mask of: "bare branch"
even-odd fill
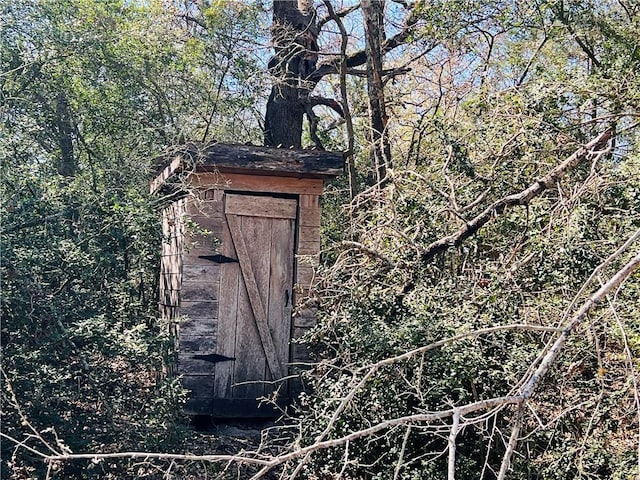
[[[640,252],[621,269],[593,295],[588,299],[565,327],[560,335],[548,351],[540,363],[537,369],[529,377],[522,388],[520,394],[525,400],[532,396],[537,385],[544,377],[554,362],[565,343],[569,335],[580,325],[589,312],[607,296],[611,292],[619,287],[640,264]]]
[[[576,42],[583,51],[591,61],[593,65],[599,68],[601,67],[601,63],[596,57],[594,52],[586,42],[582,39],[580,37],[570,23],[562,8],[558,11],[557,16],[561,23],[565,26]]]
[[[381,261],[388,267],[392,267],[395,265],[390,260],[379,252],[369,248],[363,245],[362,243],[353,241],[341,241],[340,245],[353,248]]]
[[[349,106],[347,91],[346,74],[347,76],[346,55],[346,51],[348,43],[348,37],[346,29],[340,16],[335,12],[331,3],[329,0],[324,1],[330,16],[336,23],[340,31],[341,39],[339,71],[340,77],[340,88],[342,108],[344,113],[343,116],[346,122],[348,150],[347,167],[349,177],[350,193],[350,198],[353,200],[357,193],[355,165],[353,156],[355,139],[352,117]]]
[[[439,253],[460,245],[496,216],[503,213],[508,206],[527,206],[531,200],[553,186],[579,163],[584,160],[591,157],[596,151],[606,145],[614,132],[609,128],[587,144],[579,149],[545,176],[532,184],[526,189],[518,193],[507,196],[495,202],[474,218],[461,227],[457,232],[434,242],[427,246],[421,257],[424,262],[428,262]]]
[[[318,20],[317,25],[319,31],[321,28],[332,20],[337,21],[351,13],[356,10],[360,8],[360,2],[356,3],[353,5],[342,9],[337,11],[334,10],[332,4],[330,7],[325,0],[324,2],[328,10],[328,15]]]
[[[630,347],[628,337],[623,323],[614,307],[612,299],[608,296],[607,297],[609,307],[617,323],[623,343],[625,358],[628,368],[629,375],[632,381],[633,387],[633,393],[638,427],[637,462],[638,471],[640,472],[640,385],[638,372],[636,370],[634,357]]]
[[[33,452],[43,456],[47,462],[66,461],[80,459],[127,458],[150,458],[175,460],[221,462],[258,465],[264,467],[252,478],[259,479],[275,467],[300,459],[296,470],[300,471],[301,467],[314,452],[347,444],[358,439],[368,437],[399,426],[428,425],[452,417],[453,421],[449,444],[449,478],[452,478],[451,463],[455,461],[455,449],[451,446],[455,439],[455,434],[463,421],[466,425],[485,420],[490,415],[495,415],[507,405],[519,405],[518,414],[507,448],[501,471],[507,472],[511,455],[517,444],[522,414],[522,404],[530,398],[555,361],[567,338],[581,323],[590,311],[627,279],[640,264],[640,253],[638,253],[592,296],[583,305],[562,330],[558,338],[546,354],[537,369],[526,378],[522,387],[517,394],[487,399],[439,411],[429,411],[381,421],[371,426],[334,439],[324,439],[341,413],[353,399],[356,392],[371,376],[381,366],[409,358],[420,351],[442,345],[443,341],[435,343],[390,359],[386,359],[358,370],[369,369],[360,381],[356,380],[355,372],[350,392],[334,412],[328,425],[312,444],[302,448],[298,446],[288,453],[273,457],[247,452],[241,452],[236,455],[191,455],[139,452],[126,452],[106,454],[93,454],[89,453],[75,454],[70,453],[49,455],[43,455],[39,452]],[[488,328],[483,331],[497,331],[516,327],[512,325]],[[453,338],[461,338],[465,336],[478,335],[481,331],[475,331]],[[489,411],[481,416],[468,418],[469,415],[483,411]],[[533,327],[532,329],[548,330],[548,327]],[[505,478],[503,473],[499,478]]]
[[[418,12],[425,3],[423,0],[419,0],[413,4],[413,7],[410,12],[401,31],[383,42],[381,49],[383,55],[406,43],[413,33],[418,22],[419,18]],[[327,62],[320,64],[316,70],[307,78],[310,82],[317,83],[326,75],[339,73],[339,68],[340,58],[335,58]],[[365,50],[360,50],[347,56],[345,62],[347,67],[352,68],[366,64],[367,55]]]
[[[317,96],[309,96],[307,101],[311,107],[315,106],[320,105],[326,106],[332,109],[342,117],[344,118],[345,114],[343,109],[339,102],[333,99]]]
[[[504,480],[511,464],[511,458],[517,444],[520,430],[523,422],[524,404],[520,404],[518,407],[516,416],[513,427],[501,465],[497,480]]]
[[[86,453],[72,454],[46,455],[44,459],[48,462],[75,460],[94,460],[107,459],[126,458],[133,459],[137,458],[148,459],[166,459],[188,461],[225,462],[233,462],[241,464],[268,465],[272,465],[274,461],[267,458],[257,458],[248,456],[242,452],[236,455],[203,455],[144,452],[130,451],[132,452],[100,453]]]
[[[455,480],[455,465],[456,443],[456,438],[459,430],[460,420],[460,411],[454,408],[454,410],[450,432],[448,439],[448,473],[447,480]]]

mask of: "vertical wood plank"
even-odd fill
[[[274,219],[272,223],[271,240],[271,249],[269,289],[268,325],[272,335],[278,358],[284,363],[288,363],[290,359],[289,349],[290,349],[291,320],[293,296],[293,257],[294,219]],[[286,386],[276,385],[266,385],[264,392],[268,394],[278,387],[283,395],[287,396],[288,392]],[[270,380],[274,379],[266,370],[265,377]],[[287,367],[283,364],[283,375],[287,375]]]
[[[223,263],[220,267],[219,306],[217,330],[216,353],[232,358],[236,357],[236,332],[240,276],[238,263]],[[214,398],[231,398],[232,392],[234,362],[222,362],[215,365],[214,376]],[[236,254],[228,227],[225,221],[222,236],[221,254],[236,259]]]
[[[265,307],[261,299],[259,290],[256,281],[245,241],[242,235],[240,217],[233,215],[227,215],[227,220],[238,256],[241,271],[249,297],[251,306],[269,368],[273,376],[279,378],[283,377],[282,370],[268,326]],[[252,238],[252,248],[255,247],[256,238]]]
[[[242,323],[238,325],[238,330],[236,350],[242,353],[242,358],[237,360],[235,375],[237,384],[241,378],[246,382],[257,382],[234,386],[234,396],[238,398],[256,398],[264,394],[265,369],[267,365],[265,353],[269,347],[265,347],[264,332],[260,331],[259,318],[261,314],[255,312],[262,306],[268,313],[269,278],[271,239],[271,219],[254,217],[227,215],[240,220],[241,231],[236,233],[231,226],[232,235],[238,256],[246,290],[248,295],[250,304]],[[246,255],[239,252],[243,248],[238,244],[243,242],[247,249]],[[257,298],[251,293],[254,288],[250,283],[255,283]],[[272,338],[269,331],[267,342]],[[231,219],[231,225],[235,220]],[[242,239],[237,240],[238,236]]]

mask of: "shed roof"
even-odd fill
[[[304,178],[331,178],[342,174],[344,170],[345,156],[344,152],[332,152],[313,150],[301,150],[234,144],[213,143],[206,145],[194,143],[188,143],[174,148],[159,160],[160,169],[159,176],[152,182],[151,189],[156,190],[170,177],[174,174],[182,171],[197,172],[217,171],[223,173],[237,173]]]

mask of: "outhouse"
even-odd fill
[[[177,342],[177,370],[190,394],[185,409],[187,413],[223,417],[272,416],[275,410],[271,404],[259,401],[264,397],[276,398],[278,404],[286,404],[296,388],[295,365],[308,360],[305,346],[295,341],[316,323],[313,310],[299,304],[312,286],[320,249],[320,198],[325,180],[341,174],[344,166],[344,154],[319,151],[283,149],[217,143],[206,146],[187,144],[165,158],[166,166],[150,187],[167,200],[163,212],[163,236],[160,291],[160,307],[163,317],[171,323]]]

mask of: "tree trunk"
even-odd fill
[[[387,168],[391,168],[391,155],[387,132],[387,126],[388,118],[386,113],[383,78],[383,51],[382,46],[385,40],[385,35],[383,22],[384,16],[384,0],[363,0],[361,3],[363,12],[365,27],[366,55],[367,54],[366,68],[370,119],[371,123],[370,136],[372,149],[371,156],[372,165],[376,176],[376,183],[383,181],[386,176]]]
[[[306,111],[311,108],[309,104],[309,94],[314,85],[305,83],[309,75],[315,71],[318,51],[316,17],[310,1],[302,0],[273,0],[273,20],[272,33],[275,55],[269,62],[270,70],[276,80],[268,100],[265,119],[264,143],[268,146],[275,146],[301,148],[301,144],[303,117]]]

